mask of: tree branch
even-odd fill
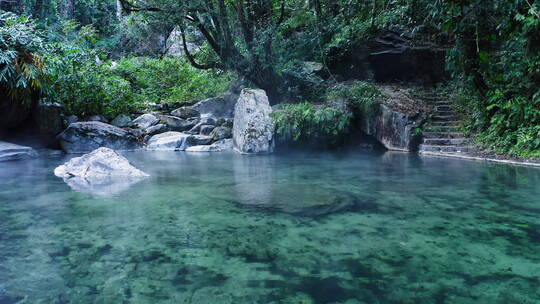
[[[188,48],[185,35],[184,28],[181,26],[180,28],[182,41],[183,49],[186,56],[186,57],[192,66],[198,69],[209,70],[207,69],[216,68],[220,67],[216,63],[210,64],[200,64],[195,61],[195,59],[189,51]]]

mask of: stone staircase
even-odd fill
[[[459,129],[459,118],[453,110],[447,96],[435,93],[427,93],[422,97],[426,102],[432,106],[433,110],[431,118],[424,129],[423,136],[423,144],[420,145],[420,153],[424,153],[449,154],[475,152],[476,148],[468,143],[471,141],[463,135]]]

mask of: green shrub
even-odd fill
[[[113,74],[122,77],[130,82],[137,98],[149,102],[188,102],[215,96],[226,91],[231,79],[231,76],[215,70],[200,70],[193,68],[185,59],[174,57],[166,57],[162,59],[143,58],[137,57],[135,58],[123,59],[111,70]]]
[[[353,115],[346,106],[325,104],[316,106],[307,102],[285,105],[282,109],[272,113],[272,117],[275,125],[278,138],[283,141],[306,142],[312,142],[321,140],[325,140],[332,144],[337,144],[349,130]]]
[[[379,108],[378,106],[382,99],[382,93],[377,85],[367,82],[357,81],[349,85],[343,85],[341,84],[333,87],[326,92],[326,99],[330,101],[335,100],[340,100],[346,102],[357,117],[365,118],[368,117],[374,117],[378,112]]]
[[[36,25],[33,20],[25,16],[19,16],[12,13],[4,12],[0,10],[0,95],[6,94],[13,100],[25,104],[29,104],[33,100],[33,96],[40,91],[43,85],[43,79],[45,75],[45,64],[40,53],[46,52],[49,46],[43,38],[43,33],[37,29]]]
[[[341,84],[333,87],[326,93],[326,100],[341,100],[345,101],[353,108],[359,110],[363,110],[370,109],[373,105],[378,104],[381,100],[382,94],[378,86],[367,82],[357,81],[350,86],[342,85]]]

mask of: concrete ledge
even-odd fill
[[[420,152],[420,155],[438,157],[454,158],[470,160],[477,161],[491,162],[522,166],[527,166],[540,168],[540,162],[522,161],[514,160],[500,159],[488,157],[483,157],[470,155],[459,153],[451,153],[429,152]]]

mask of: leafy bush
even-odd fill
[[[144,101],[155,102],[188,102],[202,99],[214,96],[224,92],[227,88],[231,80],[231,76],[216,70],[199,70],[194,68],[184,59],[173,57],[166,57],[161,59],[143,58],[137,58],[123,59],[110,71],[115,75],[122,77],[130,82],[137,98]]]
[[[325,104],[326,105],[314,105],[304,101],[303,103],[286,105],[280,110],[273,112],[272,115],[278,137],[283,141],[306,142],[312,142],[326,140],[331,144],[336,144],[343,139],[343,135],[347,133],[353,117],[352,113],[346,106]]]
[[[330,89],[326,94],[326,100],[341,100],[347,102],[352,109],[357,112],[361,112],[371,115],[376,114],[377,109],[375,106],[381,102],[382,94],[378,86],[367,82],[357,81],[349,86],[343,85],[338,85]]]
[[[356,106],[360,107],[374,103],[379,102],[382,95],[381,91],[377,85],[366,82],[360,81],[356,81],[349,86],[340,84],[330,89],[326,94],[328,100],[344,100]]]
[[[0,94],[7,94],[11,99],[28,105],[32,100],[33,95],[39,92],[43,85],[43,78],[45,74],[45,64],[40,54],[48,49],[48,45],[43,38],[42,32],[38,30],[35,23],[29,18],[25,16],[18,16],[12,13],[0,11]]]

